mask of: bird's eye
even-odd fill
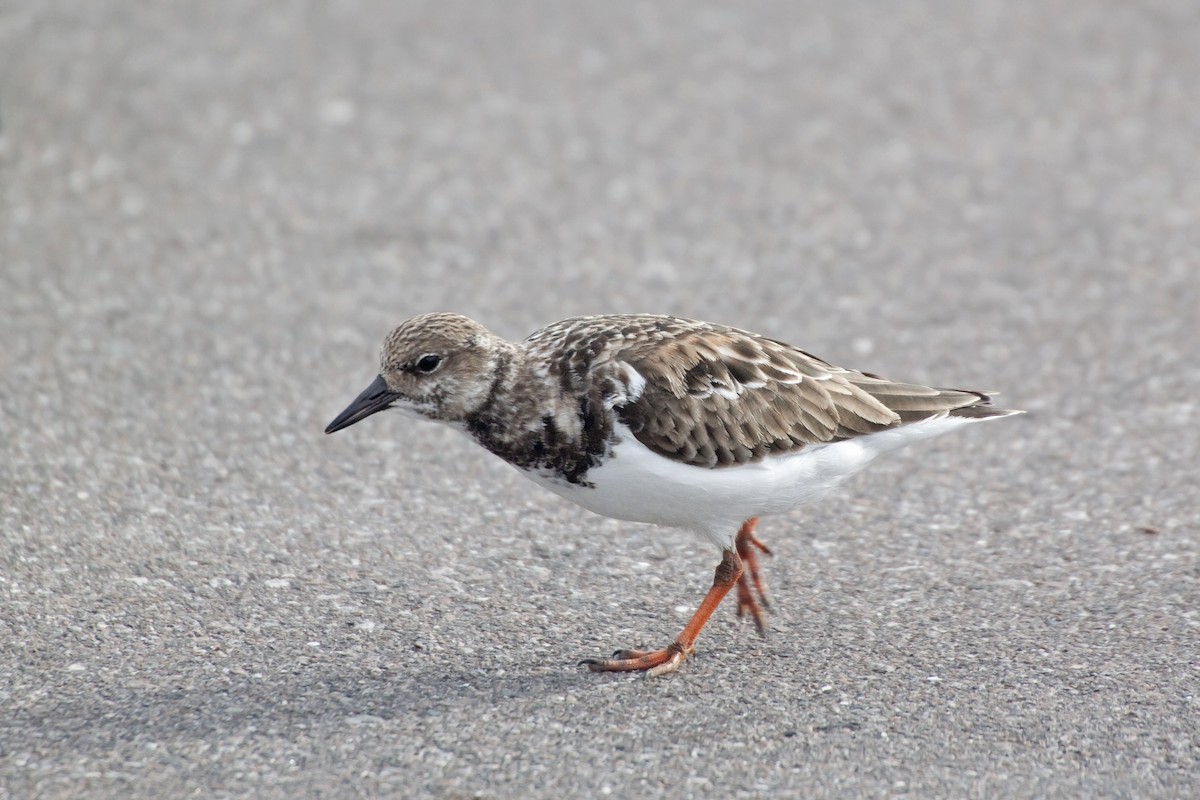
[[[425,354],[416,363],[416,367],[418,371],[427,374],[432,372],[438,368],[441,362],[441,356],[434,354]]]

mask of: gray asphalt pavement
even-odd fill
[[[639,3],[243,2],[0,4],[0,797],[1102,797],[1200,797],[1200,505],[1196,488],[1200,447],[1200,7],[1193,2]],[[765,642],[723,606],[680,673],[653,681],[583,672],[576,661],[627,646],[666,644],[699,602],[719,557],[694,535],[596,518],[541,490],[454,432],[388,414],[328,438],[321,429],[374,376],[377,342],[398,321],[427,310],[458,310],[513,338],[573,314],[653,310],[761,330],[835,361],[897,378],[995,390],[1029,413],[898,453],[821,503],[763,523],[773,631]]]

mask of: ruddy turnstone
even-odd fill
[[[547,489],[593,512],[618,519],[691,529],[702,534],[723,552],[711,588],[679,636],[665,648],[652,651],[627,650],[584,662],[592,671],[643,671],[652,676],[674,671],[693,651],[698,633],[727,593],[737,586],[738,615],[749,613],[762,633],[765,599],[756,554],[770,552],[754,535],[759,516],[784,513],[834,487],[888,450],[971,423],[1021,413],[992,407],[987,393],[902,383],[830,364],[788,344],[735,328],[668,316],[646,315],[591,316],[557,321],[517,344],[498,337],[473,320],[453,313],[431,313],[409,319],[391,332],[382,345],[380,374],[325,430],[330,434],[392,407],[455,427]]]

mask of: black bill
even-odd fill
[[[330,434],[354,424],[376,413],[386,409],[400,396],[388,388],[382,376],[378,376],[353,402],[326,427],[325,433]]]

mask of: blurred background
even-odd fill
[[[205,757],[209,790],[322,788],[340,793],[360,770],[383,792],[406,775],[428,792],[535,792],[511,751],[543,764],[543,789],[633,791],[662,775],[687,792],[992,796],[1030,792],[1177,796],[1196,780],[1197,421],[1200,284],[1200,8],[1193,2],[500,3],[339,0],[335,2],[0,3],[0,536],[0,702],[0,764],[14,792],[74,793],[93,772],[98,792],[184,786]],[[540,493],[453,432],[392,418],[325,439],[321,428],[373,377],[378,341],[403,318],[431,310],[458,310],[512,339],[571,314],[644,311],[700,318],[760,331],[839,363],[907,380],[995,390],[1032,414],[882,463],[839,498],[766,526],[779,634],[764,646],[726,619],[700,642],[718,654],[684,668],[674,714],[635,755],[579,747],[580,725],[635,739],[611,681],[572,672],[572,659],[671,635],[706,583],[713,555],[690,536],[593,518]],[[942,657],[966,663],[956,698],[925,696]],[[750,733],[738,739],[715,709],[742,703]],[[312,718],[300,733],[274,705],[281,695]],[[540,702],[581,689],[588,714]],[[665,683],[632,689],[639,701],[670,705]],[[344,734],[356,747],[335,759],[324,741]],[[149,741],[178,753],[175,762],[138,750]],[[906,745],[880,744],[922,718]],[[330,707],[330,681],[357,711]],[[413,720],[438,713],[437,735]]]

